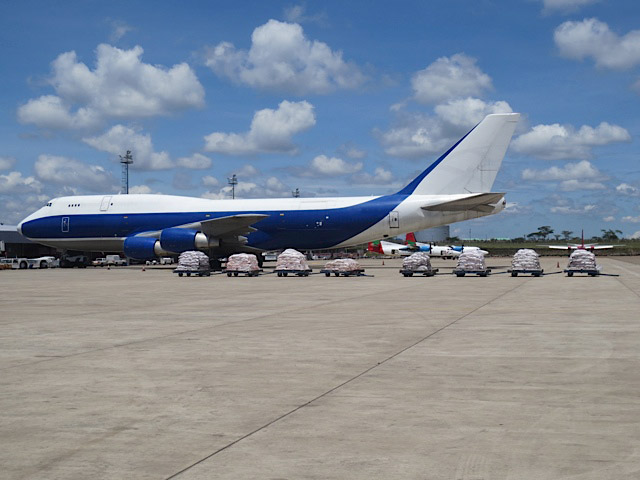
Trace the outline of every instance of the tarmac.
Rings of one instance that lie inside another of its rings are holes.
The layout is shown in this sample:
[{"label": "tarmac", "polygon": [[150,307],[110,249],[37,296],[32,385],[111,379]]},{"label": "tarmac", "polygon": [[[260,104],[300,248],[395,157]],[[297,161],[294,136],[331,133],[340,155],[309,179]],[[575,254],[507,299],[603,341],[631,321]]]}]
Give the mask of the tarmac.
[{"label": "tarmac", "polygon": [[640,479],[640,261],[635,257],[598,257],[604,276],[562,275],[567,258],[542,257],[545,277],[510,276],[508,258],[488,258],[494,272],[488,277],[450,275],[455,261],[433,261],[440,271],[436,277],[402,277],[399,260],[364,260],[367,276],[342,278],[313,275],[306,277],[178,277],[165,267],[20,271],[0,271],[0,477],[4,479],[445,479],[449,480],[520,479]]}]

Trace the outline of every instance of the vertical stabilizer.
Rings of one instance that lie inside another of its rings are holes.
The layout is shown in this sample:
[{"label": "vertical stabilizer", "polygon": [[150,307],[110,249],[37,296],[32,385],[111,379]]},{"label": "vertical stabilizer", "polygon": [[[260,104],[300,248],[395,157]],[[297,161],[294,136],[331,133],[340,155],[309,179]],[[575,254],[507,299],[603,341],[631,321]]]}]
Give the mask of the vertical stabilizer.
[{"label": "vertical stabilizer", "polygon": [[493,114],[486,116],[483,120],[399,193],[410,194],[456,194],[490,192],[512,136],[520,116],[517,112],[505,114]]}]

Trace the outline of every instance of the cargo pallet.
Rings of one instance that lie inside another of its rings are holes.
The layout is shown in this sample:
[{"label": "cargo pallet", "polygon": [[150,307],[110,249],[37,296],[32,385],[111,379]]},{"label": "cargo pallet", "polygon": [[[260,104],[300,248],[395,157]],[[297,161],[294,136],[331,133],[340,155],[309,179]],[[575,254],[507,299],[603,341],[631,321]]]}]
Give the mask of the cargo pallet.
[{"label": "cargo pallet", "polygon": [[466,275],[467,274],[473,274],[477,275],[481,277],[485,277],[489,275],[491,273],[491,269],[481,270],[471,270],[455,269],[451,272],[454,274],[458,277],[462,277]]},{"label": "cargo pallet", "polygon": [[309,276],[309,275],[312,270],[311,269],[307,270],[285,270],[282,269],[278,270],[274,270],[278,277],[285,277],[289,275],[289,274],[303,277],[304,276]]},{"label": "cargo pallet", "polygon": [[223,273],[226,273],[228,277],[234,276],[236,277],[240,275],[242,275],[250,277],[257,276],[263,271],[262,269],[246,271],[242,270],[230,270],[226,269],[228,270],[223,270],[222,274]]},{"label": "cargo pallet", "polygon": [[206,276],[210,276],[211,274],[211,270],[209,269],[176,269],[172,272],[178,274],[179,278],[185,275],[189,278],[192,275],[201,277]]},{"label": "cargo pallet", "polygon": [[506,271],[511,274],[512,277],[516,277],[519,274],[530,274],[535,277],[540,277],[543,273],[543,269],[514,269]]},{"label": "cargo pallet", "polygon": [[329,278],[333,273],[336,277],[341,276],[360,276],[364,274],[365,269],[358,269],[345,271],[328,269],[324,269],[319,271]]},{"label": "cargo pallet", "polygon": [[435,276],[434,275],[440,270],[436,268],[437,269],[423,270],[400,269],[399,271],[402,275],[406,277],[410,277],[414,275],[421,275],[429,277]]},{"label": "cargo pallet", "polygon": [[574,273],[585,273],[589,275],[590,276],[596,276],[600,275],[600,270],[598,269],[585,269],[569,268],[564,270],[564,274],[565,272],[569,277],[573,276]]}]

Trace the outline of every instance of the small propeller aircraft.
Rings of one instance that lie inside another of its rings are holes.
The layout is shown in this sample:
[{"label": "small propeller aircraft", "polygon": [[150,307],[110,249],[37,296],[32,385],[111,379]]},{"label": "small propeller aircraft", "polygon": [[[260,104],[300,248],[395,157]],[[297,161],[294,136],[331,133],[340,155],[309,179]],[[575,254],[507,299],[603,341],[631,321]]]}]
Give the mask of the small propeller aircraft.
[{"label": "small propeller aircraft", "polygon": [[581,244],[571,243],[564,245],[538,245],[543,247],[547,247],[551,249],[558,249],[571,251],[578,250],[588,250],[593,252],[594,250],[609,249],[616,247],[625,246],[623,245],[601,245],[597,243],[591,243],[585,244],[584,237],[584,230],[582,230],[581,237]]}]

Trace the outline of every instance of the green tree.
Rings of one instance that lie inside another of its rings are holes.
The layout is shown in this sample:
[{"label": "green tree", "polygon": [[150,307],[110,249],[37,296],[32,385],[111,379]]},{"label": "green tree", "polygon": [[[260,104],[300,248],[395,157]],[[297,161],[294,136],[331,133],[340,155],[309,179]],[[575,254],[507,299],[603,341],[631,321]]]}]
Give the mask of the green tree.
[{"label": "green tree", "polygon": [[602,234],[603,232],[602,239],[605,241],[610,241],[619,240],[620,237],[617,234],[622,235],[623,232],[619,230],[611,230],[613,229],[606,230],[602,229]]},{"label": "green tree", "polygon": [[547,237],[555,232],[554,231],[550,226],[542,226],[538,228],[538,232],[537,232],[539,237],[546,241]]}]

